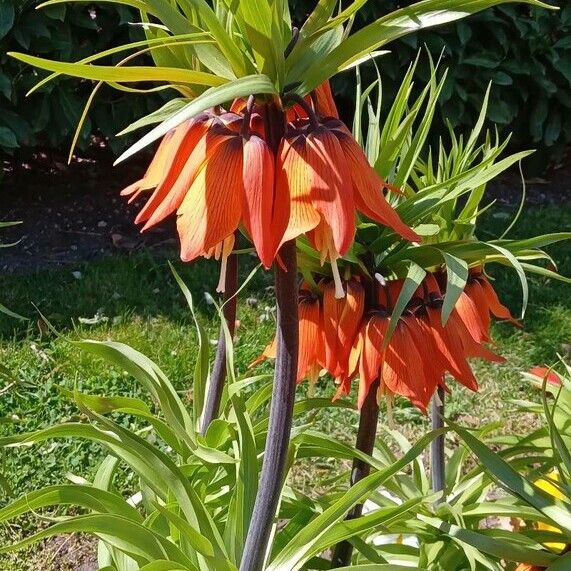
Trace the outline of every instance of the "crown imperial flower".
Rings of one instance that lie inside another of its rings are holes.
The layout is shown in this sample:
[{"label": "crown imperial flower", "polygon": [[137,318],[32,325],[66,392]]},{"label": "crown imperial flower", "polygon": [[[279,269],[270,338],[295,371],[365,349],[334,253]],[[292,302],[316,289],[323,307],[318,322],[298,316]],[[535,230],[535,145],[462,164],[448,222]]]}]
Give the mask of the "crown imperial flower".
[{"label": "crown imperial flower", "polygon": [[182,124],[164,137],[144,177],[122,192],[133,200],[143,193],[152,192],[136,219],[145,231],[176,212],[182,261],[191,261],[200,256],[220,258],[222,267],[219,291],[223,290],[226,261],[233,249],[237,230],[244,230],[252,241],[261,262],[267,269],[272,265],[279,249],[284,243],[305,235],[319,252],[323,264],[327,259],[331,264],[337,298],[345,295],[336,261],[348,252],[354,240],[357,212],[389,227],[406,239],[415,241],[420,239],[399,217],[386,200],[382,191],[390,187],[379,178],[349,131],[340,120],[327,83],[290,107],[286,130],[275,155],[266,141],[265,125],[266,107],[255,103],[254,99],[234,101],[228,113],[220,108],[209,110]]}]

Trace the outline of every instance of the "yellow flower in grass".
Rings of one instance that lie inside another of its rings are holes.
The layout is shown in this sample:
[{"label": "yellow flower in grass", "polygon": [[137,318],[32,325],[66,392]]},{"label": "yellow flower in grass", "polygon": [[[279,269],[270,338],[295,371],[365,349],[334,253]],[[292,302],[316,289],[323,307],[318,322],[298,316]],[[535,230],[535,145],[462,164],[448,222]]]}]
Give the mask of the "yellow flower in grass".
[{"label": "yellow flower in grass", "polygon": [[[560,500],[564,500],[565,498],[558,486],[554,483],[560,482],[559,472],[555,468],[545,477],[535,481],[535,485],[553,497]],[[545,544],[546,547],[560,553],[566,548],[566,544],[562,543],[554,543],[550,542]],[[538,526],[539,530],[556,532],[561,533],[560,529],[545,523],[539,521]]]}]

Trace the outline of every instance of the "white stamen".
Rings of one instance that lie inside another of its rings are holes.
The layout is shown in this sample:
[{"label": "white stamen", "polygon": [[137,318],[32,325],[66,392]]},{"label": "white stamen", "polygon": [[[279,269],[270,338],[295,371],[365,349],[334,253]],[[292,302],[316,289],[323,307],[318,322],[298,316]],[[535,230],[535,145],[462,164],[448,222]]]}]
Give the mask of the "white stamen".
[{"label": "white stamen", "polygon": [[221,269],[219,282],[216,291],[219,293],[224,293],[226,284],[227,264],[228,258],[231,254],[235,243],[235,238],[233,234],[226,238],[216,246],[216,251],[215,256],[218,260],[221,256]]},{"label": "white stamen", "polygon": [[387,282],[386,281],[384,277],[379,273],[375,273],[374,278],[383,286],[385,286]]},{"label": "white stamen", "polygon": [[222,257],[221,265],[220,278],[216,290],[219,293],[224,293],[225,291],[226,282],[227,264],[227,255]]},{"label": "white stamen", "polygon": [[345,297],[345,292],[339,271],[336,258],[331,258],[330,262],[331,264],[332,271],[335,287],[335,299],[341,299]]}]

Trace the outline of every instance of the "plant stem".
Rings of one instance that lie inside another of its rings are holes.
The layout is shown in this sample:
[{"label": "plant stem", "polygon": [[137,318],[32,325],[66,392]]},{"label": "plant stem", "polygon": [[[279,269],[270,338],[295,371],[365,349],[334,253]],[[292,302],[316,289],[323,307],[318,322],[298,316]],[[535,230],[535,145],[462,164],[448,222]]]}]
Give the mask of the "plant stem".
[{"label": "plant stem", "polygon": [[[445,435],[440,435],[431,442],[431,474],[433,490],[436,492],[445,490]],[[444,427],[445,392],[443,388],[439,386],[436,394],[433,398],[431,411],[432,423],[432,429],[435,430]],[[436,503],[440,503],[445,499],[443,497]]]},{"label": "plant stem", "polygon": [[282,246],[279,253],[286,272],[276,263],[275,272],[275,283],[278,318],[277,329],[277,354],[272,398],[270,408],[268,432],[259,486],[240,567],[240,571],[261,571],[264,565],[271,531],[281,493],[285,471],[292,420],[295,395],[298,349],[298,318],[296,245],[293,240]]},{"label": "plant stem", "polygon": [[[359,423],[356,445],[356,449],[371,456],[374,448],[377,426],[379,415],[379,406],[377,400],[377,392],[379,385],[379,379],[372,384],[360,412]],[[332,559],[332,568],[343,567],[349,566],[351,562],[353,547],[350,541],[341,541],[335,548]],[[370,465],[362,460],[355,458],[353,464],[350,483],[351,487],[370,474]],[[345,519],[348,520],[356,519],[362,515],[363,507],[363,503],[355,506],[347,515]]]},{"label": "plant stem", "polygon": [[[218,417],[220,404],[226,378],[226,338],[223,327],[221,327],[219,337],[216,356],[207,392],[206,399],[204,406],[201,430],[202,434],[205,434],[211,422]],[[237,299],[236,295],[238,284],[238,256],[232,253],[228,258],[225,283],[224,303],[223,314],[231,336],[233,336],[235,329],[237,306]]]}]

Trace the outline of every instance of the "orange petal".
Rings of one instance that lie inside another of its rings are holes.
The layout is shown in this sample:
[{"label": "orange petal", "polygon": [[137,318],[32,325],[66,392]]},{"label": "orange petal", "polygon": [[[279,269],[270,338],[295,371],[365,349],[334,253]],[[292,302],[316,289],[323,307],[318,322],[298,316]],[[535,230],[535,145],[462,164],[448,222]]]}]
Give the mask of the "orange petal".
[{"label": "orange petal", "polygon": [[216,147],[212,156],[204,162],[178,210],[177,226],[181,242],[181,260],[190,261],[200,255],[203,255],[235,231],[240,223],[243,206],[242,155],[242,141],[240,137],[231,137]]},{"label": "orange petal", "polygon": [[457,380],[472,390],[478,390],[477,382],[471,369],[466,359],[460,337],[454,330],[450,330],[447,322],[447,327],[443,327],[441,323],[441,311],[433,308],[427,308],[427,321],[426,326],[428,327],[430,336],[433,341],[435,350],[441,357],[445,365],[446,370]]},{"label": "orange petal", "polygon": [[381,376],[381,383],[387,386],[390,391],[408,399],[421,410],[425,411],[429,401],[424,365],[420,354],[411,336],[408,328],[401,319],[395,329],[385,353]]},{"label": "orange petal", "polygon": [[180,135],[187,124],[183,124],[176,129],[167,133],[162,139],[152,160],[144,175],[141,179],[122,190],[120,194],[123,196],[129,196],[138,191],[149,190],[155,188],[165,176],[172,157],[171,151],[173,144],[173,139],[176,132]]},{"label": "orange petal", "polygon": [[[251,237],[261,262],[267,269],[271,266],[286,229],[289,216],[289,196],[278,196],[274,191],[274,158],[267,144],[260,138],[252,135],[244,144],[243,176],[245,196],[243,217],[246,228]],[[284,192],[281,186],[280,191]]]},{"label": "orange petal", "polygon": [[361,148],[348,131],[344,132],[335,130],[351,172],[354,191],[354,198],[357,209],[368,217],[390,228],[407,240],[420,242],[422,238],[403,222],[384,197],[382,190],[386,185],[370,165]]},{"label": "orange petal", "polygon": [[403,321],[407,328],[410,336],[420,356],[421,361],[423,364],[423,372],[425,379],[422,396],[420,399],[426,406],[430,400],[439,385],[444,386],[444,379],[445,367],[441,355],[435,351],[434,343],[426,328],[424,328],[421,320],[413,316],[404,316]]},{"label": "orange petal", "polygon": [[514,319],[509,309],[501,303],[493,287],[487,279],[482,275],[478,282],[483,291],[488,304],[488,306],[492,314],[497,318],[507,320],[519,327],[523,326],[518,320]]},{"label": "orange petal", "polygon": [[457,335],[461,341],[464,353],[468,357],[473,357],[482,358],[494,362],[503,362],[505,359],[486,348],[481,342],[475,341],[472,335],[467,328],[464,321],[455,308],[451,314],[447,323],[447,328],[450,327],[450,336]]},{"label": "orange petal", "polygon": [[363,341],[359,369],[359,374],[360,378],[358,400],[358,407],[361,408],[369,392],[371,386],[375,380],[379,378],[383,359],[382,347],[384,338],[388,325],[388,317],[381,316],[380,314],[375,314],[369,320],[362,331]]},{"label": "orange petal", "polygon": [[351,245],[355,234],[355,214],[351,181],[351,174],[339,143],[334,135],[323,127],[309,133],[307,137],[306,156],[312,176],[310,180],[310,193],[313,204],[331,230],[334,245],[338,254],[343,255],[347,252]]},{"label": "orange petal", "polygon": [[171,164],[175,153],[181,142],[185,137],[192,123],[191,120],[182,124],[165,136],[158,149],[144,177],[145,182],[141,189],[148,189],[156,187],[163,179],[166,175]]},{"label": "orange petal", "polygon": [[243,98],[236,98],[232,103],[230,107],[230,112],[235,113],[243,113],[246,108],[247,104],[247,100]]},{"label": "orange petal", "polygon": [[305,299],[300,300],[298,307],[299,315],[299,347],[298,358],[297,381],[299,382],[308,376],[318,363],[322,338],[321,314],[319,300],[312,296]]},{"label": "orange petal", "polygon": [[529,370],[529,374],[533,375],[541,379],[542,382],[545,378],[548,383],[555,385],[561,385],[562,383],[561,379],[557,373],[545,367],[534,367]]},{"label": "orange petal", "polygon": [[289,196],[290,206],[290,215],[287,228],[282,240],[282,244],[296,238],[315,228],[320,223],[320,216],[313,206],[311,198],[311,188],[308,182],[312,177],[307,157],[305,138],[300,136],[292,139],[283,139],[278,152],[278,160],[276,168],[276,196]]},{"label": "orange petal", "polygon": [[[179,207],[195,176],[207,155],[207,147],[211,148],[214,142],[207,132],[210,122],[200,121],[193,124],[174,151],[174,158],[167,174],[138,215],[135,221],[136,223],[147,222],[144,230],[162,221]],[[221,140],[218,136],[216,144]]]},{"label": "orange petal", "polygon": [[339,299],[335,297],[335,285],[332,281],[323,286],[323,314],[325,346],[325,366],[332,376],[341,377],[349,371],[349,356],[360,327],[364,309],[365,294],[363,286],[357,280],[351,280],[345,283],[346,295]]},{"label": "orange petal", "polygon": [[266,346],[264,350],[261,355],[256,358],[247,368],[252,368],[257,366],[268,359],[275,359],[277,354],[277,342],[275,337],[272,342]]},{"label": "orange petal", "polygon": [[[485,341],[489,341],[489,329],[482,321],[481,315],[477,305],[471,297],[463,290],[456,304],[455,309],[462,320],[466,328],[474,340],[478,343]],[[489,317],[488,319],[488,325],[489,327]]]},{"label": "orange petal", "polygon": [[477,280],[472,280],[467,283],[464,291],[473,303],[474,307],[477,312],[481,322],[483,331],[486,332],[486,341],[490,338],[489,334],[491,322],[490,312],[488,302],[485,294]]},{"label": "orange petal", "polygon": [[327,117],[333,117],[338,119],[339,117],[338,111],[334,100],[329,80],[326,80],[314,90],[315,97],[317,102],[317,111],[319,115]]},{"label": "orange petal", "polygon": [[361,328],[356,337],[350,352],[347,369],[343,376],[336,379],[338,386],[336,393],[333,398],[334,401],[341,397],[350,393],[351,385],[352,381],[357,374],[359,367],[359,363],[363,349],[364,343],[364,330],[367,325],[361,325]]}]

